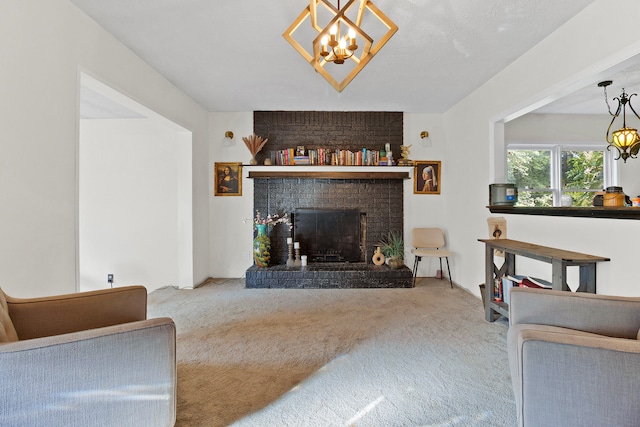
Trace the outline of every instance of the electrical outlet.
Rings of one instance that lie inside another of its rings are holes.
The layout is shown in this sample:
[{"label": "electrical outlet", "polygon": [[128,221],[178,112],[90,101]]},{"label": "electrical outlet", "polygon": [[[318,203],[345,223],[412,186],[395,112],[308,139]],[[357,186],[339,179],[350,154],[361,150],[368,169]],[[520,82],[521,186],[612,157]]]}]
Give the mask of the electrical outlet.
[{"label": "electrical outlet", "polygon": [[114,275],[112,274],[108,274],[107,282],[110,284],[113,284],[114,279]]}]

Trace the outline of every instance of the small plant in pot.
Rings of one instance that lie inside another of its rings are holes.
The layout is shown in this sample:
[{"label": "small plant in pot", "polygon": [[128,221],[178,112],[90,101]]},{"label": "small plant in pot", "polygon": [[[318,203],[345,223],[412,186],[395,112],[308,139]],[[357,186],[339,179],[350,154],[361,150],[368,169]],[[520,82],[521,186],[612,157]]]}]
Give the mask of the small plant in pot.
[{"label": "small plant in pot", "polygon": [[404,264],[404,244],[402,234],[391,231],[388,235],[382,238],[381,243],[381,251],[389,260],[389,267],[393,269],[401,268]]}]

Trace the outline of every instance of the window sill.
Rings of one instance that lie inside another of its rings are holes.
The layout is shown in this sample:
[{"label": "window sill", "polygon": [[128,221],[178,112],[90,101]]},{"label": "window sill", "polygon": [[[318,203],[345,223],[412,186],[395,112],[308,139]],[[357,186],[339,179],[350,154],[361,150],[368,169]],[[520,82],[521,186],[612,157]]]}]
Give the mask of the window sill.
[{"label": "window sill", "polygon": [[506,214],[529,215],[561,216],[568,217],[604,218],[615,219],[635,219],[640,220],[640,208],[636,207],[566,207],[524,207],[502,206],[488,206],[491,213]]}]

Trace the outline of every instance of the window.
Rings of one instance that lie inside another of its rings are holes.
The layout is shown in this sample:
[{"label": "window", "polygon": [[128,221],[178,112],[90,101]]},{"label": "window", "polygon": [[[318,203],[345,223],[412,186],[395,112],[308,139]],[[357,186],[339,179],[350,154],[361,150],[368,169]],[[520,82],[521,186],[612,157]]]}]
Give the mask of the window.
[{"label": "window", "polygon": [[516,206],[560,206],[560,199],[562,195],[571,195],[573,206],[587,207],[592,205],[593,196],[596,191],[602,191],[606,186],[615,185],[615,163],[611,154],[604,147],[564,145],[549,146],[537,145],[509,145],[507,152],[507,182],[515,183],[518,190],[518,201]]},{"label": "window", "polygon": [[572,196],[572,201],[574,206],[591,206],[595,191],[600,191],[606,187],[604,180],[604,152],[600,150],[593,150],[589,151],[583,150],[562,150],[561,155],[561,174],[562,194]]},{"label": "window", "polygon": [[553,191],[551,183],[551,150],[513,149],[508,149],[507,154],[507,181],[510,183],[515,183],[518,190],[518,206],[553,206]]}]

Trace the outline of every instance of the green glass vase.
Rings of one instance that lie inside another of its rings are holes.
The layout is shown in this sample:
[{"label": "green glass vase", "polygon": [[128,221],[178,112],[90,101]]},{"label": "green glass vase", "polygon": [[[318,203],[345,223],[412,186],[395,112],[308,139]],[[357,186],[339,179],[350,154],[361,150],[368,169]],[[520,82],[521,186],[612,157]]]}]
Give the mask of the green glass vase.
[{"label": "green glass vase", "polygon": [[270,258],[271,242],[269,237],[267,233],[268,229],[268,225],[256,225],[257,233],[253,241],[253,251],[254,261],[255,265],[259,268],[266,268],[269,266]]}]

